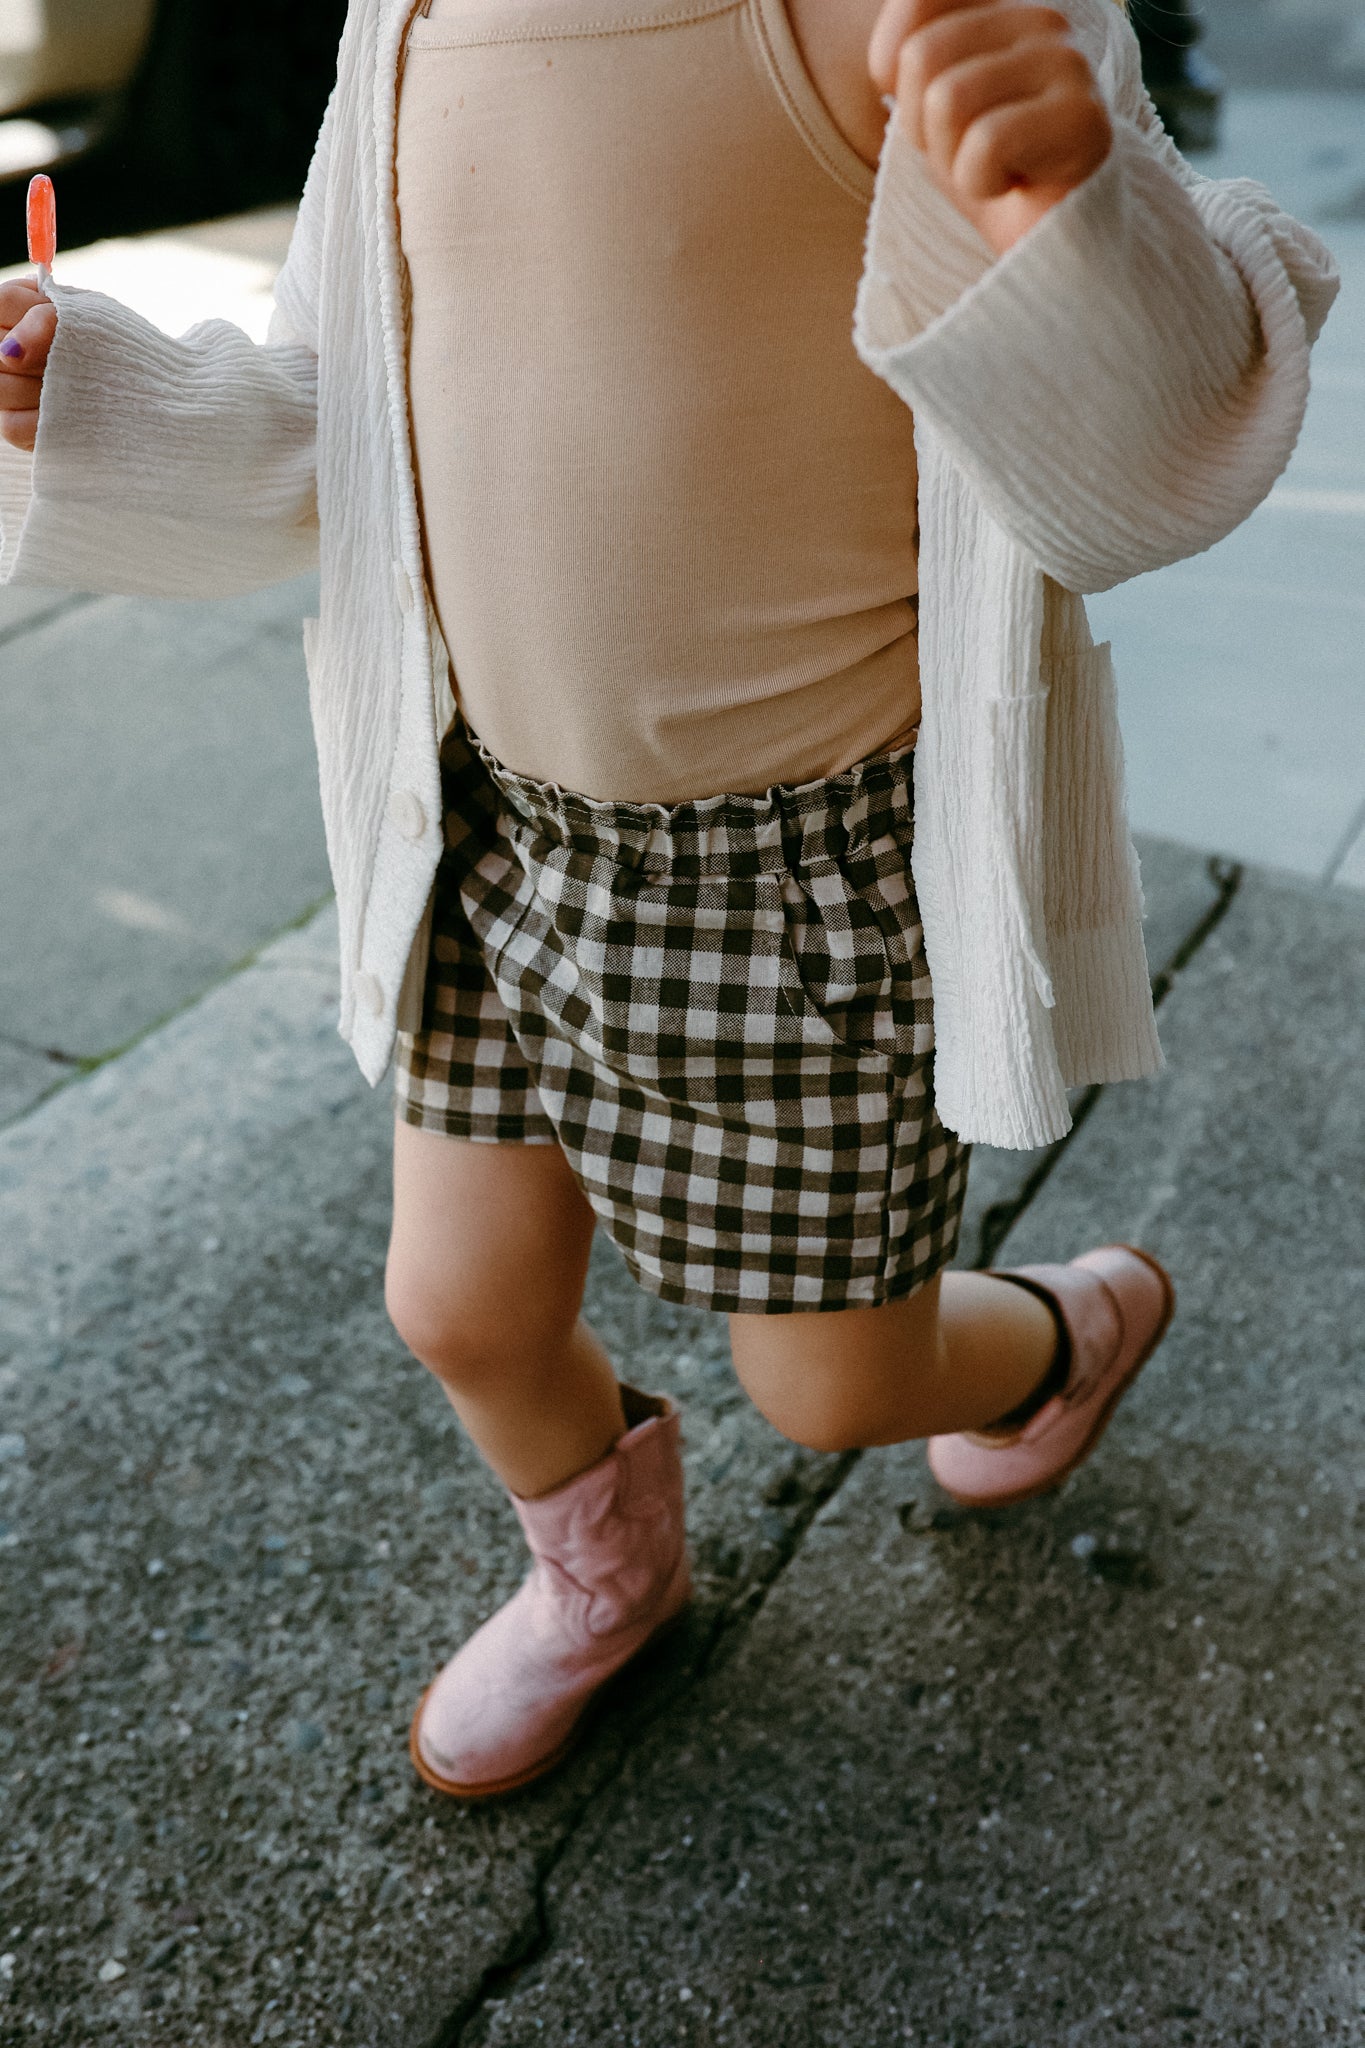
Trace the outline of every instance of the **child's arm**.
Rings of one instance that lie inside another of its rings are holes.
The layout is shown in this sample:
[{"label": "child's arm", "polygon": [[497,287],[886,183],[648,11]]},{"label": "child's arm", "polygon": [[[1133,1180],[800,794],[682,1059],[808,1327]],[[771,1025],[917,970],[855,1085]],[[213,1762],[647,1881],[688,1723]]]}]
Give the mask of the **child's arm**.
[{"label": "child's arm", "polygon": [[317,565],[316,446],[317,365],[316,294],[329,111],[309,176],[265,347],[225,321],[204,322],[172,341],[139,315],[99,293],[53,284],[50,306],[31,285],[9,286],[0,302],[0,327],[21,314],[15,335],[25,354],[7,359],[0,343],[0,454],[0,580],[139,595],[208,597],[228,595],[298,575]]},{"label": "child's arm", "polygon": [[[1055,580],[1073,591],[1097,590],[1209,547],[1251,514],[1283,471],[1298,437],[1308,390],[1308,353],[1338,287],[1327,249],[1250,180],[1215,182],[1197,175],[1163,135],[1142,85],[1137,42],[1113,0],[1062,0],[1062,10],[1105,104],[1113,140],[1100,165],[993,247],[977,217],[896,116],[888,123],[855,318],[855,344],[864,360],[911,404],[988,513]],[[887,10],[939,12],[940,0],[889,0]]]}]

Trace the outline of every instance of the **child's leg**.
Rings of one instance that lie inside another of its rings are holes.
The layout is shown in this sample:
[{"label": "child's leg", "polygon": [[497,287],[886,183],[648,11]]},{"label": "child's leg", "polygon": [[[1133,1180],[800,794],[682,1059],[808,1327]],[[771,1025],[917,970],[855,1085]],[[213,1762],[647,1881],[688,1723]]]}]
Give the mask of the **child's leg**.
[{"label": "child's leg", "polygon": [[547,1492],[597,1462],[626,1430],[620,1391],[606,1352],[579,1315],[594,1227],[594,1215],[557,1145],[472,1142],[398,1122],[395,1127],[395,1199],[386,1288],[390,1316],[403,1340],[438,1379],[478,1449],[512,1493],[528,1499]]},{"label": "child's leg", "polygon": [[1045,1302],[1012,1282],[971,1271],[943,1274],[908,1297],[882,1306],[807,1313],[736,1315],[730,1318],[732,1352],[738,1376],[757,1408],[786,1436],[813,1449],[842,1450],[970,1429],[990,1423],[1020,1406],[1048,1377],[1058,1350],[1058,1326]]},{"label": "child's leg", "polygon": [[390,1314],[407,1343],[438,1377],[470,1436],[509,1489],[532,1554],[532,1569],[511,1599],[470,1636],[426,1689],[413,1717],[409,1748],[420,1775],[436,1789],[465,1798],[486,1797],[535,1779],[559,1760],[582,1728],[588,1703],[608,1679],[678,1617],[691,1597],[677,1409],[669,1401],[619,1386],[604,1350],[579,1316],[595,1219],[557,1144],[474,1143],[400,1122],[396,1126],[394,1224],[386,1283]]}]

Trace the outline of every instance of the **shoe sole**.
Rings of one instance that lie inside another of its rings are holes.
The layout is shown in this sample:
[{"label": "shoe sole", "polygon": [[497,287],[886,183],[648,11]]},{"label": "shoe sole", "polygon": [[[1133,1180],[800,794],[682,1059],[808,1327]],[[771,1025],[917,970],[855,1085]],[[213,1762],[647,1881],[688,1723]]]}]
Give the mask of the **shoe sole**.
[{"label": "shoe sole", "polygon": [[1006,1493],[971,1496],[943,1489],[962,1505],[972,1507],[1004,1507],[1018,1504],[1056,1490],[1090,1456],[1102,1437],[1115,1410],[1145,1364],[1162,1342],[1173,1318],[1176,1305],[1176,1292],[1169,1274],[1155,1257],[1135,1246],[1119,1244],[1112,1248],[1125,1250],[1141,1260],[1156,1274],[1163,1287],[1164,1303],[1162,1318],[1147,1345],[1108,1396],[1089,1435],[1064,1467],[1031,1485]]},{"label": "shoe sole", "polygon": [[446,1776],[427,1761],[420,1749],[418,1733],[422,1713],[435,1680],[422,1692],[411,1719],[408,1745],[411,1762],[419,1778],[434,1791],[470,1803],[510,1793],[543,1777],[563,1762],[586,1735],[596,1715],[605,1705],[611,1686],[649,1652],[658,1647],[687,1620],[692,1604],[691,1599],[655,1631],[589,1698],[566,1738],[554,1749],[519,1772],[498,1780],[465,1783]]}]

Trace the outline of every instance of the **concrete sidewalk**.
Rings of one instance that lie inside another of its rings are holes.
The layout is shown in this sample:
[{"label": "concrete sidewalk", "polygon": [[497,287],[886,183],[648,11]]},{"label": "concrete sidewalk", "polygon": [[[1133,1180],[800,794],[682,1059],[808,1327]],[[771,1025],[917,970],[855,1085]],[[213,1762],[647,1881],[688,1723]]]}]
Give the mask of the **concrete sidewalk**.
[{"label": "concrete sidewalk", "polygon": [[1006,1514],[963,1514],[935,1492],[916,1447],[840,1459],[797,1451],[751,1412],[729,1372],[722,1321],[640,1295],[605,1248],[594,1265],[589,1308],[624,1369],[683,1403],[699,1607],[685,1637],[629,1681],[579,1757],[547,1784],[488,1810],[458,1808],[416,1784],[403,1744],[424,1678],[523,1572],[511,1513],[382,1314],[389,1103],[364,1089],[334,1031],[332,943],[325,914],[121,1058],[0,1133],[0,1631],[0,2042],[222,2048],[269,2042],[419,2048],[539,2042],[1049,2048],[1365,2041],[1365,1817],[1361,1813],[1362,1413],[1365,898],[1144,846],[1170,1068],[1155,1084],[1102,1091],[1070,1141],[1043,1157],[978,1154],[963,1260],[1010,1223],[1005,1256],[1065,1255],[1115,1235],[1147,1242],[1176,1270],[1183,1313],[1097,1455],[1057,1496]]}]

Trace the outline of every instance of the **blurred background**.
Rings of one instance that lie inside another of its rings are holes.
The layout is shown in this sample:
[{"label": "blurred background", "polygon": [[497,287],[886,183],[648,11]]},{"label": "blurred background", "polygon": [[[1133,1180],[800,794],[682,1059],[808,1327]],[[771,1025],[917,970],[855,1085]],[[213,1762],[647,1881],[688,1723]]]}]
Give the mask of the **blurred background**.
[{"label": "blurred background", "polygon": [[[0,0],[0,180],[24,181],[34,170],[62,171],[62,236],[68,246],[287,198],[299,190],[333,78],[346,0],[302,0],[287,6],[263,0]],[[0,262],[23,259],[20,208],[0,206]]]}]

